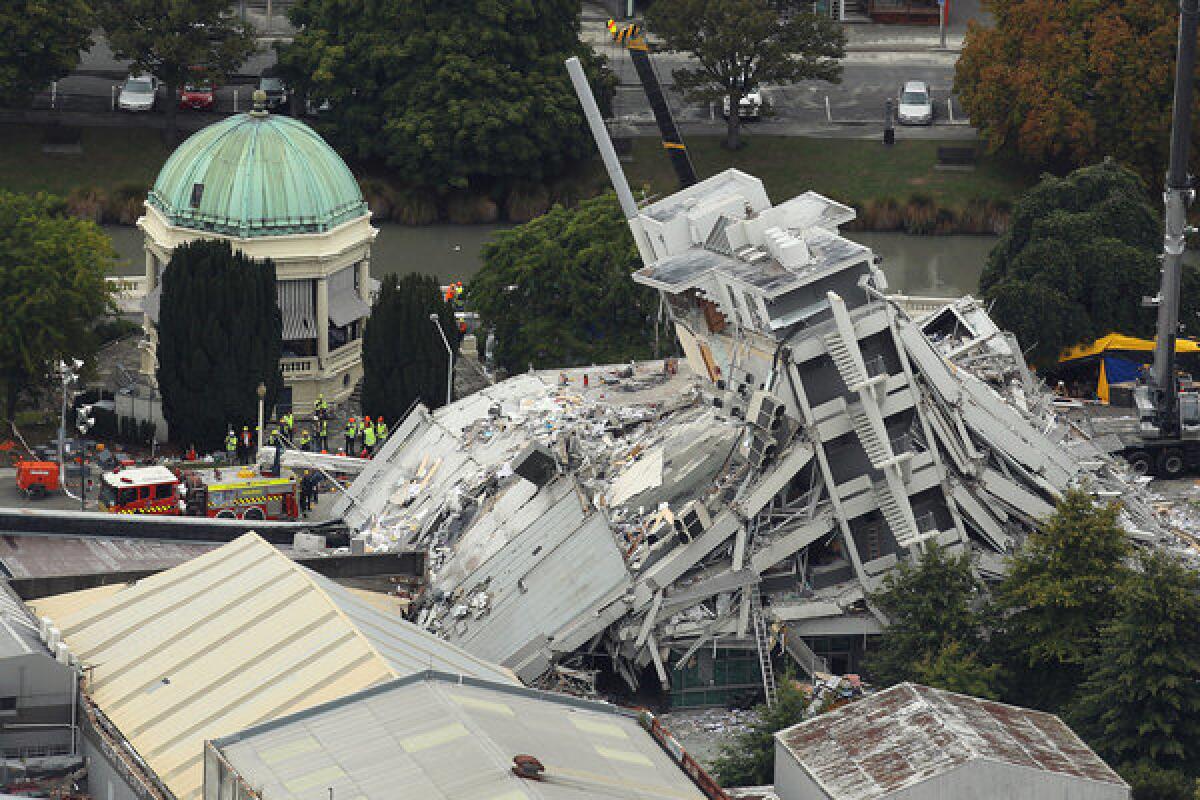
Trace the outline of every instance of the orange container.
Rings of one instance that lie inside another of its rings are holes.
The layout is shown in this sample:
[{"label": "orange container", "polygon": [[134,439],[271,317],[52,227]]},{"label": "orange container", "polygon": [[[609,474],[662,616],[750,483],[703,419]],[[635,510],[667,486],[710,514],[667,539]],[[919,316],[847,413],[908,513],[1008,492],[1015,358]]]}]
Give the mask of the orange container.
[{"label": "orange container", "polygon": [[16,481],[18,489],[30,497],[35,498],[43,497],[48,493],[58,491],[60,487],[59,478],[59,468],[57,463],[46,461],[22,461],[17,463]]}]

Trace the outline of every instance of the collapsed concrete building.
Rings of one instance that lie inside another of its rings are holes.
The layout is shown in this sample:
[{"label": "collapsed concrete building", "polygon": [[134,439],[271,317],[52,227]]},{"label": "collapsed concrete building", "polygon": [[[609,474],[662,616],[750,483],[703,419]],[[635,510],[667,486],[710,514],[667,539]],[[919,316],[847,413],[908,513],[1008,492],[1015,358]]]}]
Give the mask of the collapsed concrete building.
[{"label": "collapsed concrete building", "polygon": [[[659,364],[521,375],[432,413],[420,407],[408,417],[343,499],[339,510],[369,548],[427,548],[431,555],[431,582],[417,622],[467,651],[510,668],[528,683],[563,665],[610,669],[635,687],[653,670],[677,706],[725,703],[737,690],[760,686],[773,698],[772,646],[782,645],[806,672],[851,670],[867,638],[887,623],[868,601],[896,565],[933,541],[953,553],[967,552],[985,580],[1002,576],[1005,558],[1068,487],[1082,484],[1103,495],[1131,492],[1113,461],[1059,415],[1026,369],[1019,350],[969,298],[915,323],[887,294],[885,277],[870,249],[839,235],[855,211],[811,191],[773,207],[759,179],[731,169],[639,209],[629,220],[645,265],[632,279],[660,292],[686,359],[676,375]],[[1131,495],[1126,505],[1126,526],[1154,537],[1154,516]]]}]

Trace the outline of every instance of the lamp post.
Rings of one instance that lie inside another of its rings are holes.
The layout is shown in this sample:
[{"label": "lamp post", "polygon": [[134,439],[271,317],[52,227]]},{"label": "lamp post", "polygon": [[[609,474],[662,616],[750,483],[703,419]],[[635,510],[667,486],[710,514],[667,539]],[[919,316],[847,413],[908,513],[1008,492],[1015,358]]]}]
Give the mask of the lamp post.
[{"label": "lamp post", "polygon": [[78,380],[78,371],[83,367],[83,362],[75,358],[70,365],[60,359],[57,365],[56,370],[62,382],[62,400],[58,442],[58,457],[60,476],[60,483],[65,494],[73,499],[78,499],[73,496],[67,486],[66,475],[65,456],[66,417],[68,402],[68,394],[71,393],[70,386]]},{"label": "lamp post", "polygon": [[939,22],[940,48],[946,50],[946,0],[938,0]]},{"label": "lamp post", "polygon": [[258,457],[258,453],[262,448],[262,440],[264,421],[264,401],[267,390],[265,383],[260,382],[256,389],[256,393],[258,398],[258,415],[257,438],[257,449],[255,457],[256,464]]},{"label": "lamp post", "polygon": [[435,312],[430,314],[430,319],[433,324],[440,334],[446,348],[448,355],[448,369],[447,382],[446,405],[449,405],[452,401],[452,394],[454,363],[453,352],[440,321],[439,315]]}]

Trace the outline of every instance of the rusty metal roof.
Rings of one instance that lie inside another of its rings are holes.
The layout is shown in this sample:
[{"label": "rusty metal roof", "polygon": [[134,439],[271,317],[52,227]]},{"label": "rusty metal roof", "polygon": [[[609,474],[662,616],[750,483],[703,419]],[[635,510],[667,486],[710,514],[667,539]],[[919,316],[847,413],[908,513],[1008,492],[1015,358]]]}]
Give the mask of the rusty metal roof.
[{"label": "rusty metal roof", "polygon": [[886,796],[946,772],[966,762],[983,759],[1073,776],[1084,780],[1124,786],[1124,781],[1055,715],[908,683],[904,683],[776,733],[776,737],[833,800],[867,800]]}]

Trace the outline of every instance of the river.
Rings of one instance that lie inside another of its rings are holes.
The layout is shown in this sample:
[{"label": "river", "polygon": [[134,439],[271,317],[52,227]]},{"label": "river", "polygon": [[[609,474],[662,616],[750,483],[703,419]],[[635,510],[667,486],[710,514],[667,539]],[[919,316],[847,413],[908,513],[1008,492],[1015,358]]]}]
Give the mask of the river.
[{"label": "river", "polygon": [[[883,259],[882,266],[892,291],[906,294],[955,297],[978,292],[978,280],[989,252],[997,237],[960,235],[944,236],[912,236],[899,233],[876,233],[854,232],[847,237],[872,248]],[[392,273],[422,272],[434,275],[442,281],[466,280],[479,269],[481,247],[503,226],[438,225],[415,227],[383,223],[372,250],[372,275],[378,279]],[[125,226],[105,226],[120,257],[118,274],[141,274],[144,268],[140,230]]]}]

